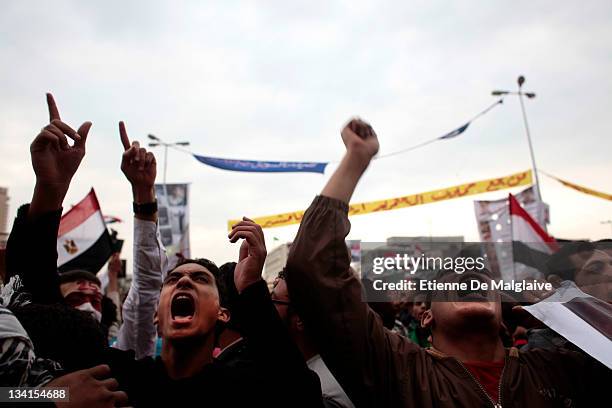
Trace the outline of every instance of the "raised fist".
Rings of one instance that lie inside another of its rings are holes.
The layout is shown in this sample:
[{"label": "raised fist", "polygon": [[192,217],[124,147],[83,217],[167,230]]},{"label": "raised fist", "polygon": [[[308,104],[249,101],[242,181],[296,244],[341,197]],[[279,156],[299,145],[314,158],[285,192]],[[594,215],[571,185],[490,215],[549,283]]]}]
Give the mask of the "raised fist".
[{"label": "raised fist", "polygon": [[356,118],[349,121],[347,125],[343,129],[341,133],[343,141],[347,149],[347,152],[356,154],[362,158],[369,161],[376,155],[379,149],[379,143],[376,134],[371,126],[367,123],[357,118]]}]

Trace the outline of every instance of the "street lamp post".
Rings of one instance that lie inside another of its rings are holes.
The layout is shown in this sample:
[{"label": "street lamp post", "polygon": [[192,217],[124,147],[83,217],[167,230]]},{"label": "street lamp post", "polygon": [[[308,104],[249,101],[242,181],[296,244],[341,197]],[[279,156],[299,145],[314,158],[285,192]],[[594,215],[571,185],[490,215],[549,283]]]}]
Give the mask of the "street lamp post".
[{"label": "street lamp post", "polygon": [[518,88],[517,92],[502,90],[496,90],[492,91],[492,95],[494,96],[517,95],[519,98],[527,137],[535,180],[535,192],[538,200],[542,202],[542,198],[540,188],[539,178],[536,165],[535,157],[530,134],[525,107],[524,106],[523,95],[530,99],[535,98],[536,94],[532,92],[523,92],[522,87],[526,79],[522,75],[517,78]]},{"label": "street lamp post", "polygon": [[178,146],[188,146],[190,142],[186,141],[169,143],[164,141],[156,136],[152,134],[148,134],[148,138],[154,142],[149,143],[149,147],[154,147],[163,146],[164,148],[163,181],[164,187],[166,184],[167,162],[167,153],[169,147]]}]

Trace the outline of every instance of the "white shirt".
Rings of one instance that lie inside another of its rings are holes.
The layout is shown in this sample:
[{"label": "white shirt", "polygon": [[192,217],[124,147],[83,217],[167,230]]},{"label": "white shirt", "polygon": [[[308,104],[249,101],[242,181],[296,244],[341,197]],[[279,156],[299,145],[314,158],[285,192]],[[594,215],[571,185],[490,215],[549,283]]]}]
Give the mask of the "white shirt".
[{"label": "white shirt", "polygon": [[137,359],[155,355],[155,351],[157,332],[153,321],[155,312],[158,306],[160,293],[164,276],[167,271],[168,260],[166,255],[166,251],[161,241],[158,223],[134,218],[133,273],[131,286],[123,306],[123,323],[119,330],[115,347],[122,350],[134,350]]},{"label": "white shirt", "polygon": [[317,354],[308,360],[307,364],[310,369],[318,374],[321,384],[322,395],[324,399],[331,400],[339,406],[346,408],[354,408],[353,404],[324,362],[320,355]]}]

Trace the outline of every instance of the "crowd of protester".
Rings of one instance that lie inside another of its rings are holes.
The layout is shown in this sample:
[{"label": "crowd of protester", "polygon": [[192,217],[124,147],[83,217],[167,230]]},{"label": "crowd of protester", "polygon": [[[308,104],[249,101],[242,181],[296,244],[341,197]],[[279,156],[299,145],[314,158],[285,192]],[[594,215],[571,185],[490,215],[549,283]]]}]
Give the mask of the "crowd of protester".
[{"label": "crowd of protester", "polygon": [[[116,280],[122,264],[115,253],[108,264],[109,279],[105,289],[96,275],[81,269],[58,274],[56,245],[63,200],[85,154],[91,123],[86,121],[76,131],[62,120],[52,95],[47,95],[50,120],[30,144],[31,159],[36,178],[31,202],[19,208],[6,249],[6,273],[0,306],[0,387],[69,387],[71,400],[54,402],[59,407],[171,406],[234,407],[259,406],[304,407],[587,407],[605,405],[608,399],[606,388],[612,378],[610,370],[543,324],[525,316],[520,308],[509,309],[499,300],[484,302],[438,302],[420,295],[406,301],[364,302],[364,286],[352,269],[345,239],[349,232],[348,203],[358,183],[380,146],[372,126],[358,119],[351,120],[340,133],[347,151],[330,179],[306,211],[290,251],[287,263],[270,292],[261,275],[267,253],[262,228],[245,216],[224,239],[237,244],[238,258],[217,263],[205,258],[183,259],[170,266],[158,229],[155,189],[156,158],[136,141],[130,141],[123,121],[118,126],[123,149],[121,169],[131,187],[134,212],[133,277],[128,294],[123,300]],[[583,242],[566,246],[549,261],[550,280],[572,280],[593,296],[600,296],[601,279],[612,281],[612,254]],[[589,273],[597,262],[598,285],[593,285]]]}]

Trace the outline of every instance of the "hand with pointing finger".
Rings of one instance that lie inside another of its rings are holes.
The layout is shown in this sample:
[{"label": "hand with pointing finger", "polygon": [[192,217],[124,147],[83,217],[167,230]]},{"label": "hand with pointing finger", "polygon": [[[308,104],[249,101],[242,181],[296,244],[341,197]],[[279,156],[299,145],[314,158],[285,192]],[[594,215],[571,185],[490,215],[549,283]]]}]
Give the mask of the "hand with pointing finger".
[{"label": "hand with pointing finger", "polygon": [[[52,95],[48,92],[47,97],[50,119],[50,123],[44,127],[31,144],[30,148],[32,163],[38,183],[54,185],[68,185],[79,166],[85,154],[85,145],[89,131],[91,127],[91,122],[85,122],[76,131],[61,120],[56,104]],[[72,147],[68,142],[67,137],[74,141]]]},{"label": "hand with pointing finger", "polygon": [[141,148],[138,141],[134,141],[130,143],[126,130],[124,122],[119,122],[120,135],[124,150],[121,166],[121,169],[130,183],[134,186],[140,188],[148,188],[152,189],[154,185],[156,176],[156,161],[153,153],[149,152],[144,148]]},{"label": "hand with pointing finger", "polygon": [[[31,159],[33,168],[36,175],[36,185],[29,212],[30,217],[49,211],[60,209],[63,201],[71,181],[85,154],[85,147],[89,131],[92,126],[92,122],[84,122],[76,131],[61,120],[57,106],[52,95],[48,92],[46,96],[49,111],[50,123],[43,127],[30,146]],[[75,142],[71,146],[68,142],[68,138]]]},{"label": "hand with pointing finger", "polygon": [[[121,141],[124,149],[121,165],[121,170],[132,185],[133,197],[134,202],[138,204],[151,203],[155,200],[155,192],[154,187],[156,176],[156,161],[155,157],[152,153],[141,147],[138,141],[130,141],[128,137],[124,122],[119,122],[119,129]],[[156,217],[151,217],[151,220],[156,220]]]}]

